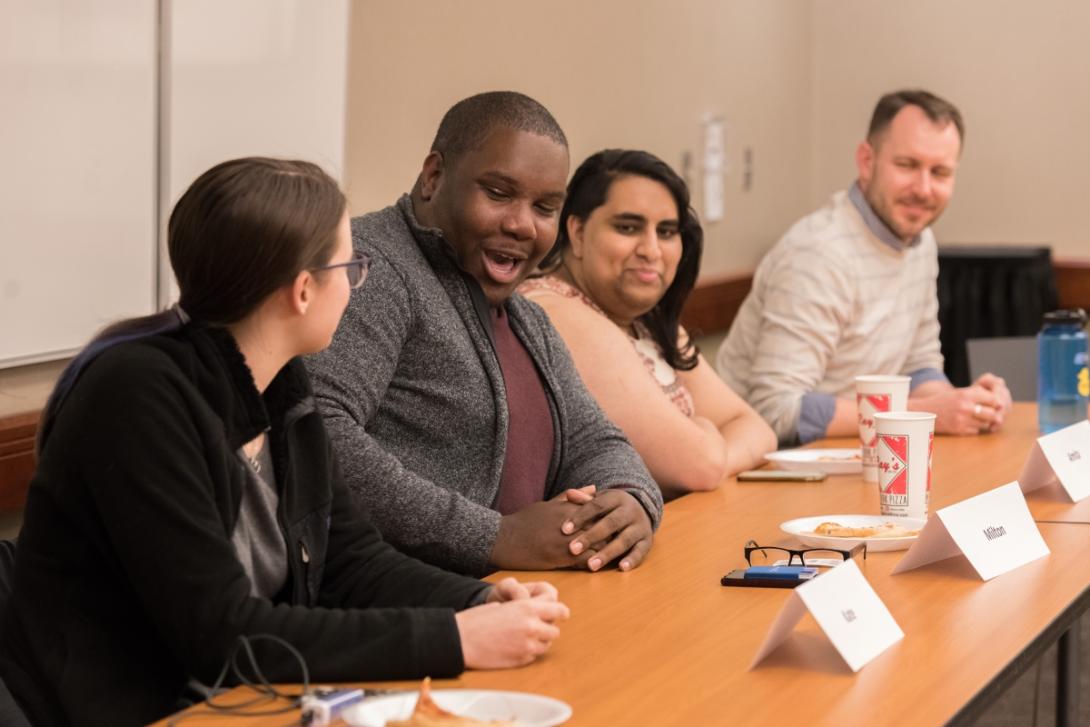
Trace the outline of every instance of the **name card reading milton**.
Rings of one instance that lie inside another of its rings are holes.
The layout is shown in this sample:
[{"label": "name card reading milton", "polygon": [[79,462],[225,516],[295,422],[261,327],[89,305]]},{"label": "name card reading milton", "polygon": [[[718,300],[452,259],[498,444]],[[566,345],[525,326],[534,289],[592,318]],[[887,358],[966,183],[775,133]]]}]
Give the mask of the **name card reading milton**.
[{"label": "name card reading milton", "polygon": [[1044,556],[1050,552],[1031,516],[1018,482],[1013,482],[939,510],[929,519],[916,541],[891,572],[896,574],[961,554],[965,556],[981,578],[987,580]]},{"label": "name card reading milton", "polygon": [[1028,492],[1058,482],[1072,501],[1077,502],[1090,495],[1090,421],[1083,421],[1038,438],[1028,457],[1018,481],[1023,491]]},{"label": "name card reading milton", "polygon": [[850,560],[795,588],[774,622],[749,667],[753,668],[780,645],[791,633],[807,609],[854,673],[902,638],[904,634],[884,604],[867,581],[854,561]]}]

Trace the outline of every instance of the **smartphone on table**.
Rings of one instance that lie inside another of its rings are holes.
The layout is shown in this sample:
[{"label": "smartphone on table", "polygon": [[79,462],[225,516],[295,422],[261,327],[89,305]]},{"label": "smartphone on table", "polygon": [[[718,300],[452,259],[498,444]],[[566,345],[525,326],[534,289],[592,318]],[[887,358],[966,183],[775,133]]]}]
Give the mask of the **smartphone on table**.
[{"label": "smartphone on table", "polygon": [[794,588],[810,580],[818,575],[817,569],[812,567],[798,566],[752,566],[748,568],[733,570],[721,578],[721,585],[727,587]]}]

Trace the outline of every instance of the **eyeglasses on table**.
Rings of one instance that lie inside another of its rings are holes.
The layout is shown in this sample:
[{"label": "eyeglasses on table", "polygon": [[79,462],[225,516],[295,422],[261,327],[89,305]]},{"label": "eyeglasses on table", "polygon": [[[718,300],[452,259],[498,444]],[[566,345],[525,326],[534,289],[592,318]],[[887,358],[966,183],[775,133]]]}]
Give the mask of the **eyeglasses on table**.
[{"label": "eyeglasses on table", "polygon": [[861,542],[850,549],[816,548],[791,549],[778,546],[763,546],[752,540],[748,540],[744,547],[744,552],[747,563],[751,566],[769,565],[781,559],[786,559],[788,565],[799,565],[806,566],[808,557],[813,561],[818,560],[839,558],[844,561],[854,558],[860,554],[866,559],[866,542]]}]

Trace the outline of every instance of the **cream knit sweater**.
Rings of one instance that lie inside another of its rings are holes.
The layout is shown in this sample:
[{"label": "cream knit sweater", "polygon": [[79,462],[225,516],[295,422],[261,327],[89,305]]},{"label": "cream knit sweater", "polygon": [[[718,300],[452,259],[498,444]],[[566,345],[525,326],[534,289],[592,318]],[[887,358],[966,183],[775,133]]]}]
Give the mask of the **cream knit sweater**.
[{"label": "cream knit sweater", "polygon": [[933,232],[925,229],[918,244],[899,251],[875,237],[845,192],[837,192],[824,207],[797,222],[764,257],[755,274],[753,285],[715,359],[720,376],[767,420],[783,443],[796,440],[803,395],[815,392],[841,397],[854,397],[854,376],[865,374],[909,374],[925,369],[942,369],[936,295],[937,249]]}]

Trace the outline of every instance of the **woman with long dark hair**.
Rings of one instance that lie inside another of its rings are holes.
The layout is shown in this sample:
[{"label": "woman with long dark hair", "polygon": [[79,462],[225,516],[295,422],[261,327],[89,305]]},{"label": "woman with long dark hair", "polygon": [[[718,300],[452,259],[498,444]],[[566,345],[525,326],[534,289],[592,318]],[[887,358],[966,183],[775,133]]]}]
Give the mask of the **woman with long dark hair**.
[{"label": "woman with long dark hair", "polygon": [[[345,199],[335,182],[316,166],[302,162],[251,158],[224,162],[200,176],[179,200],[169,220],[169,253],[181,294],[178,306],[164,313],[116,324],[99,335],[68,367],[47,405],[41,428],[39,466],[30,488],[0,652],[0,673],[34,724],[133,724],[150,722],[180,707],[190,683],[212,684],[239,638],[268,634],[297,648],[315,680],[334,681],[450,676],[467,667],[494,668],[528,663],[547,648],[567,611],[550,585],[507,579],[494,587],[422,564],[392,549],[353,503],[339,475],[300,357],[328,346],[353,289],[363,284],[369,260],[352,250]],[[271,681],[299,681],[297,660],[267,640],[256,644],[259,667]]]},{"label": "woman with long dark hair", "polygon": [[758,415],[714,374],[679,323],[680,313],[698,277],[703,241],[702,227],[691,207],[686,183],[660,159],[642,150],[604,150],[586,159],[570,180],[556,244],[539,266],[546,275],[527,281],[519,291],[544,308],[569,347],[581,376],[609,417],[625,431],[667,497],[715,487],[725,477],[756,465],[777,444],[772,431]]}]

